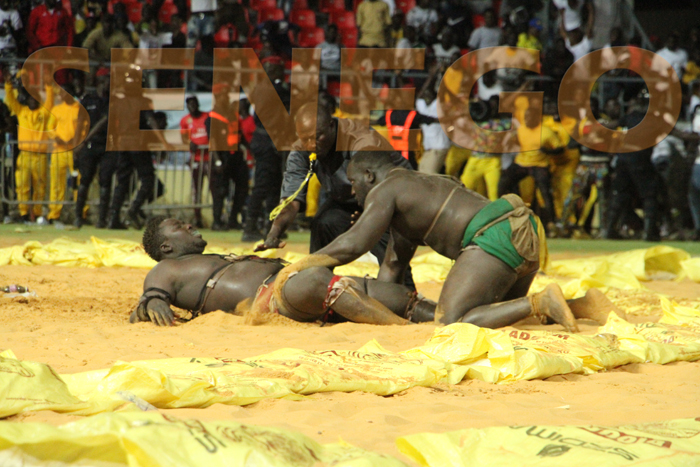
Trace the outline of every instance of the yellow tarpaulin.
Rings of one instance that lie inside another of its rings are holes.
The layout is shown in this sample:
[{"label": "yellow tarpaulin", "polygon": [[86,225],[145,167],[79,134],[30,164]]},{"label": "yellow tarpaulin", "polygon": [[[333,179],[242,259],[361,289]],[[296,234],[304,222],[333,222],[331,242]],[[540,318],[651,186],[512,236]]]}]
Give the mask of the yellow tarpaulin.
[{"label": "yellow tarpaulin", "polygon": [[301,434],[285,430],[247,425],[231,421],[204,421],[176,418],[156,413],[125,412],[99,415],[56,427],[45,424],[0,422],[0,466],[26,466],[155,467],[229,467],[233,466],[278,467],[311,467],[318,466],[357,467],[407,467],[404,463],[392,457],[363,450],[345,443],[322,445]]},{"label": "yellow tarpaulin", "polygon": [[[581,296],[590,288],[643,289],[641,281],[657,279],[677,279],[685,277],[700,283],[700,258],[691,258],[686,251],[666,246],[656,246],[651,248],[588,258],[552,261],[547,271],[564,288],[565,294],[571,298]],[[44,245],[36,241],[28,242],[22,246],[0,248],[0,265],[36,265],[47,264],[71,267],[117,267],[152,268],[156,263],[146,255],[140,243],[123,240],[104,240],[92,236],[90,242],[77,242],[65,237]],[[415,257],[411,263],[415,282],[444,281],[452,265],[452,261],[436,253],[429,253]],[[355,276],[376,275],[379,267],[375,264],[361,260],[336,269],[338,274]],[[276,250],[257,253],[262,256],[273,256],[281,253],[286,261],[295,262],[302,258],[305,254]],[[253,250],[238,250],[230,251],[210,246],[205,253],[222,253],[251,254]]]},{"label": "yellow tarpaulin", "polygon": [[8,350],[0,355],[0,417],[27,411],[48,409],[85,415],[116,410],[131,396],[159,408],[205,407],[215,404],[247,405],[268,398],[296,398],[315,393],[335,391],[361,391],[387,396],[415,386],[429,387],[439,382],[455,384],[465,378],[497,383],[507,383],[571,373],[588,374],[631,363],[650,362],[661,364],[677,361],[700,361],[700,312],[665,300],[663,304],[664,316],[659,323],[630,324],[611,312],[607,323],[593,337],[559,332],[514,329],[490,330],[463,323],[438,328],[423,346],[397,353],[386,351],[374,340],[356,351],[339,350],[313,351],[282,349],[265,355],[241,360],[230,358],[182,358],[135,362],[117,362],[109,369],[59,376],[45,364],[20,361]]},{"label": "yellow tarpaulin", "polygon": [[614,427],[594,426],[520,426],[471,429],[441,434],[417,434],[399,438],[397,444],[399,450],[425,467],[602,467],[633,466],[675,467],[695,467],[700,465],[700,418]]}]

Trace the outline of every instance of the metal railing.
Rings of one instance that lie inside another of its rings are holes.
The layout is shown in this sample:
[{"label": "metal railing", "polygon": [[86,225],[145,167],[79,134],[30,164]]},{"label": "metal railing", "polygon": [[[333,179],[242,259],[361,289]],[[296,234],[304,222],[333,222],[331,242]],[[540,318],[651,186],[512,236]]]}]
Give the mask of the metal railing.
[{"label": "metal railing", "polygon": [[[156,179],[153,192],[149,197],[150,201],[142,207],[146,211],[164,211],[171,215],[173,210],[181,212],[193,209],[207,209],[213,207],[210,186],[212,164],[202,162],[198,164],[205,169],[196,171],[197,177],[193,177],[197,163],[189,152],[175,151],[166,153],[157,147],[152,147],[151,155],[153,159]],[[50,205],[62,205],[61,218],[71,223],[74,218],[75,196],[78,180],[69,173],[66,180],[51,180],[51,164],[54,158],[51,153],[36,153],[46,158],[44,185],[44,197],[40,200],[29,199],[21,201],[17,199],[16,183],[17,159],[16,152],[19,141],[9,141],[0,147],[0,202],[16,210],[20,204],[29,206],[30,213],[33,206],[39,205],[43,207],[41,215],[46,216]],[[66,196],[62,199],[50,200],[51,182],[66,183]],[[133,200],[138,188],[138,178],[135,172],[131,175],[128,190],[130,194],[129,201]],[[86,205],[95,206],[99,204],[98,190],[91,189]],[[112,177],[112,195],[116,185],[116,172]],[[107,157],[118,157],[118,152],[106,152]],[[98,184],[97,175],[92,181],[91,186]],[[53,142],[48,141],[44,143],[53,147]],[[126,209],[130,203],[126,203],[121,209]],[[226,202],[231,203],[229,194]],[[198,190],[198,197],[193,195]],[[74,171],[79,170],[74,165]]]}]

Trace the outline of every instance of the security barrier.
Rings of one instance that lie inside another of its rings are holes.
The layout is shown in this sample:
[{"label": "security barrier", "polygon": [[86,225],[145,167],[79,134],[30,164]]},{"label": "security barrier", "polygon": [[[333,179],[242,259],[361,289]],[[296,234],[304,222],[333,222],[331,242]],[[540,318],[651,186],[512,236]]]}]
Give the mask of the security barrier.
[{"label": "security barrier", "polygon": [[[212,166],[217,162],[207,163],[195,162],[188,152],[166,152],[155,149],[152,153],[156,176],[153,193],[149,196],[150,202],[142,208],[146,211],[158,210],[165,211],[169,216],[180,217],[184,210],[212,208],[212,198],[209,186]],[[50,154],[39,154],[46,159],[37,165],[43,170],[38,179],[42,186],[30,188],[30,200],[20,201],[17,194],[18,147],[19,141],[9,141],[0,148],[0,201],[16,211],[20,204],[31,207],[40,206],[42,211],[35,211],[33,217],[46,216],[50,205],[63,205],[62,218],[69,222],[73,221],[76,192],[80,179],[77,164],[72,160],[66,178],[59,181],[66,187],[64,199],[50,201],[51,183],[57,178],[50,175],[55,158]],[[130,199],[134,196],[138,188],[139,182],[135,172],[131,178],[129,186]],[[97,189],[91,189],[87,205],[96,206],[99,202]],[[36,189],[43,193],[40,199],[31,197]],[[116,185],[116,174],[113,173],[111,187],[113,192]],[[119,157],[117,152],[109,152],[105,157]],[[97,176],[90,186],[97,187]],[[53,142],[46,142],[50,150],[53,146]],[[198,191],[198,196],[193,196]],[[204,218],[208,217],[206,212]]]}]

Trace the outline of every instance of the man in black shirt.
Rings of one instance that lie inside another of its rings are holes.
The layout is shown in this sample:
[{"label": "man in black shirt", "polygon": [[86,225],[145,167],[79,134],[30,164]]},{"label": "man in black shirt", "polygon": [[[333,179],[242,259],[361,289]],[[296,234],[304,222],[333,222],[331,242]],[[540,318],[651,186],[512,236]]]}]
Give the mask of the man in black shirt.
[{"label": "man in black shirt", "polygon": [[[631,208],[635,193],[643,201],[644,221],[644,241],[660,242],[658,193],[660,186],[660,178],[651,161],[653,148],[646,148],[638,151],[616,155],[614,164],[615,174],[612,184],[612,199],[605,228],[602,236],[609,239],[617,239],[622,238],[617,230],[619,221],[627,209]],[[637,126],[646,116],[646,102],[643,98],[639,97],[633,102],[631,111],[620,119],[620,127],[627,129]],[[650,115],[649,118],[661,118]]]},{"label": "man in black shirt", "polygon": [[[255,242],[264,239],[264,235],[258,230],[258,219],[263,216],[263,204],[266,211],[270,211],[277,205],[282,184],[284,153],[277,150],[270,134],[280,128],[284,127],[283,116],[270,111],[270,106],[265,105],[265,101],[274,97],[263,94],[260,87],[256,87],[252,92],[252,100],[257,104],[255,110],[255,121],[256,127],[249,147],[255,159],[255,166],[254,185],[247,203],[247,213],[242,238],[242,242]],[[277,94],[288,112],[290,105],[290,90],[284,81],[284,70],[281,60],[277,57],[270,57],[265,59],[263,65]],[[272,116],[272,123],[267,129],[262,123],[259,117],[262,112],[270,112],[265,121],[269,122]]]},{"label": "man in black shirt", "polygon": [[98,223],[95,227],[106,228],[112,185],[112,178],[117,166],[117,154],[104,152],[107,139],[107,115],[105,111],[109,103],[108,95],[109,89],[109,69],[103,68],[97,71],[96,80],[96,90],[83,95],[79,100],[90,116],[90,130],[84,142],[75,152],[76,166],[80,174],[80,183],[78,188],[74,226],[80,228],[84,221],[84,209],[87,199],[90,185],[99,168],[99,182],[100,190]]},{"label": "man in black shirt", "polygon": [[[140,185],[127,213],[127,217],[134,228],[141,229],[143,215],[140,208],[153,196],[156,181],[155,168],[150,150],[141,150],[119,151],[117,162],[117,183],[111,205],[108,229],[127,229],[120,219],[121,208],[128,195],[130,181],[132,173],[136,170]],[[134,112],[126,112],[122,115],[118,114],[114,122],[109,122],[108,126],[110,133],[114,132],[121,141],[119,147],[131,147],[138,146],[144,142],[140,130],[150,129],[155,131],[160,129],[154,115],[152,101],[143,95],[141,84],[138,80],[140,73],[136,73],[133,69],[128,69],[126,73],[123,92],[114,92],[111,97],[116,101],[111,103],[123,108],[140,109],[140,118],[133,119]],[[172,147],[157,132],[158,141],[169,151]]]}]

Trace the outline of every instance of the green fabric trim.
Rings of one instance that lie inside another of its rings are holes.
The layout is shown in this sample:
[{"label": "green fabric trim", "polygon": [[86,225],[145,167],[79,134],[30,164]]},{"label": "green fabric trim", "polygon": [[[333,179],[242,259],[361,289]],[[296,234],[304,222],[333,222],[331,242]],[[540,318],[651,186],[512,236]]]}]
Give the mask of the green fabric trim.
[{"label": "green fabric trim", "polygon": [[[512,243],[512,230],[508,218],[488,228],[477,238],[473,237],[480,229],[507,213],[513,211],[513,207],[506,199],[500,199],[491,203],[478,212],[466,228],[461,247],[465,248],[472,244],[477,245],[489,254],[501,260],[514,269],[523,264],[524,258],[519,255]],[[537,232],[537,224],[534,216],[530,215],[530,221]]]}]

